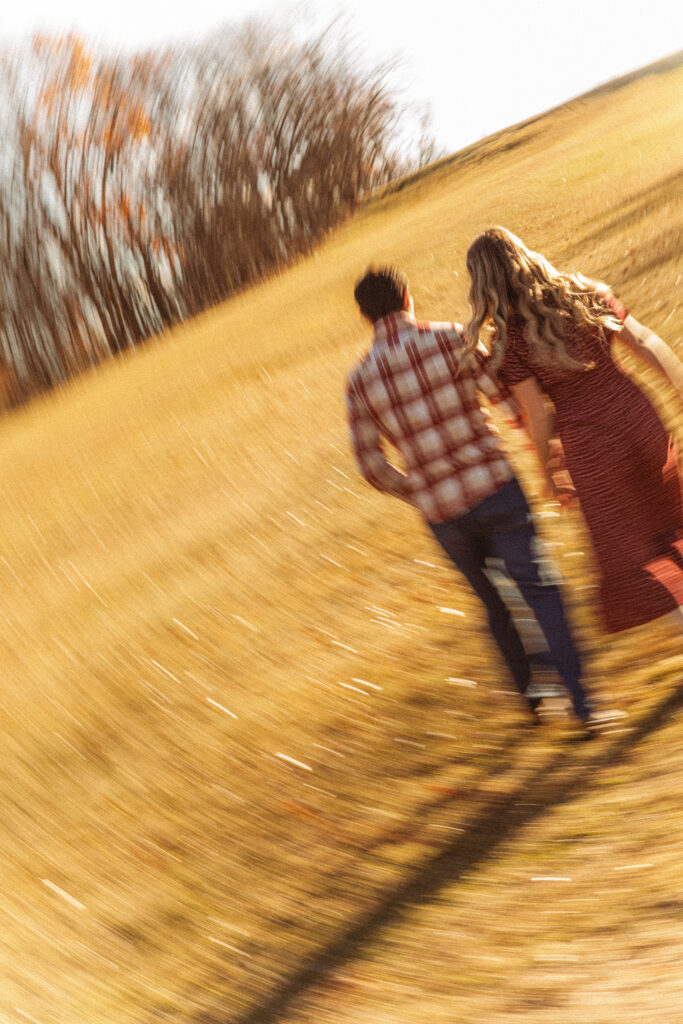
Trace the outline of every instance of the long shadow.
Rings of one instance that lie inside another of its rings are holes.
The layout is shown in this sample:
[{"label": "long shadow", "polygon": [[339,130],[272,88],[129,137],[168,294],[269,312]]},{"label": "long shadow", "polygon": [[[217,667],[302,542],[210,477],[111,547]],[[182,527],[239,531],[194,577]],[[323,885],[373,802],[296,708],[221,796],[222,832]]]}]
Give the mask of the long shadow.
[{"label": "long shadow", "polygon": [[429,860],[419,865],[376,906],[358,919],[282,984],[264,1003],[233,1020],[229,1024],[275,1024],[295,1000],[325,974],[333,971],[350,960],[383,929],[397,921],[405,905],[426,904],[441,891],[490,857],[497,847],[521,829],[544,815],[551,808],[567,803],[580,793],[597,767],[617,759],[662,725],[677,711],[683,708],[683,686],[673,691],[631,730],[610,741],[608,737],[594,740],[590,746],[580,748],[581,752],[563,749],[545,763],[510,794],[493,796],[484,800],[467,823],[463,834]]},{"label": "long shadow", "polygon": [[[653,255],[648,259],[640,262],[629,269],[621,272],[621,280],[625,282],[632,278],[637,279],[643,278],[652,271],[659,270],[664,264],[677,258],[678,254],[673,237],[673,233],[661,232],[651,240],[650,244]],[[659,243],[661,239],[664,244],[660,247]]]},{"label": "long shadow", "polygon": [[680,194],[681,174],[679,170],[662,178],[657,184],[631,194],[623,202],[612,217],[577,239],[573,239],[573,244],[580,248],[603,239],[608,235],[638,223],[675,199]]},{"label": "long shadow", "polygon": [[[422,801],[413,814],[412,821],[399,829],[402,841],[412,841],[424,831],[423,821],[436,811],[454,801],[459,794],[459,787],[435,786],[436,795],[431,799]],[[510,736],[509,741],[499,747],[497,753],[501,762],[489,771],[483,779],[479,782],[479,786],[490,785],[495,779],[508,773],[514,765],[514,759],[517,753],[529,745],[530,733],[521,730]],[[362,847],[361,856],[371,854],[375,848],[384,845],[390,841],[380,836],[367,840]],[[418,773],[423,781],[453,764],[452,759],[447,763],[437,763]]]}]

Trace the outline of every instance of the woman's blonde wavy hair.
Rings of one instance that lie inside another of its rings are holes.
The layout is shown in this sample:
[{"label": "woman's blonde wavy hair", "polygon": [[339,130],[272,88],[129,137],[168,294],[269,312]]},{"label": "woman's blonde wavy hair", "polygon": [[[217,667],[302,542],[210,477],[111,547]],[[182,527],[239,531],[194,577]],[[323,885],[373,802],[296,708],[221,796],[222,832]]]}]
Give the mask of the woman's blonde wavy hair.
[{"label": "woman's blonde wavy hair", "polygon": [[475,239],[467,252],[467,268],[471,278],[469,298],[472,316],[466,328],[466,334],[472,347],[476,345],[483,327],[493,325],[494,333],[491,351],[493,369],[500,364],[506,344],[508,315],[518,313],[525,322],[527,339],[532,357],[542,365],[569,370],[590,369],[595,364],[573,357],[568,348],[566,327],[570,325],[589,328],[599,328],[602,336],[606,338],[605,332],[620,331],[621,324],[599,293],[607,288],[578,274],[561,273],[543,256],[528,249],[519,238],[506,229],[498,226],[486,230]]}]

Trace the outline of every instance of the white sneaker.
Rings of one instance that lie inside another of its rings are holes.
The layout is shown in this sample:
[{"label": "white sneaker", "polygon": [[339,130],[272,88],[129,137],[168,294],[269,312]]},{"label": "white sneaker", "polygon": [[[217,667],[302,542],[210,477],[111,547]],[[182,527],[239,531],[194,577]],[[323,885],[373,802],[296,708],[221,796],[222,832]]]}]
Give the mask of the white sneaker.
[{"label": "white sneaker", "polygon": [[599,734],[610,726],[628,717],[628,713],[619,709],[600,709],[592,712],[589,718],[584,723],[584,738],[589,739]]},{"label": "white sneaker", "polygon": [[539,681],[531,682],[525,691],[525,696],[531,700],[546,698],[566,697],[568,692],[565,687],[556,682],[550,680],[548,681]]},{"label": "white sneaker", "polygon": [[599,725],[604,725],[628,717],[628,712],[618,709],[602,709],[591,712],[589,722]]}]

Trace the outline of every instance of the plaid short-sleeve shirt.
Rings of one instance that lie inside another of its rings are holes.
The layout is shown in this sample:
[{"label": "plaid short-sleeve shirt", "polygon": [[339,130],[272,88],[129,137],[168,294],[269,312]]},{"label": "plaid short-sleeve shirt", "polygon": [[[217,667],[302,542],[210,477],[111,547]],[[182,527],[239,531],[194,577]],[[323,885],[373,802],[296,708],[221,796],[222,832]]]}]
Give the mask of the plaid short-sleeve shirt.
[{"label": "plaid short-sleeve shirt", "polygon": [[[352,446],[361,473],[372,486],[414,504],[429,522],[443,522],[469,511],[515,476],[487,413],[480,403],[480,393],[517,421],[517,411],[511,399],[486,371],[483,353],[462,354],[466,341],[460,324],[419,322],[406,311],[395,313],[375,323],[372,348],[349,374],[346,395]],[[393,467],[387,459],[384,448],[386,440],[397,449],[403,459],[403,472]]]}]

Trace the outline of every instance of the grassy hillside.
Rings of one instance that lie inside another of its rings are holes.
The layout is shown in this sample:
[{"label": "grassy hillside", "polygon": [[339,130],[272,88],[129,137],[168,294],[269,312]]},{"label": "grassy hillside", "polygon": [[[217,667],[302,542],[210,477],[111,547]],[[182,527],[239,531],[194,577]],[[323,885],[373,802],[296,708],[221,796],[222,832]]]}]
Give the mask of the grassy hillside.
[{"label": "grassy hillside", "polygon": [[[591,688],[599,701],[618,704],[630,717],[594,744],[577,747],[561,718],[531,737],[483,631],[481,612],[410,510],[374,493],[359,480],[348,453],[343,404],[344,372],[368,339],[351,299],[352,284],[368,261],[398,261],[410,275],[418,315],[437,319],[466,316],[465,250],[477,230],[502,222],[556,262],[608,281],[639,317],[679,347],[683,69],[678,67],[593,95],[482,142],[371,203],[315,256],[149,347],[5,418],[0,425],[2,620],[1,772],[0,1019],[8,1024],[266,1024],[475,1024],[674,1021],[683,1003],[680,854],[683,837],[683,655],[679,636],[665,622],[607,640],[596,626],[590,552],[579,517],[541,520],[567,582],[571,615],[586,651]],[[667,422],[681,434],[683,415],[669,390],[643,378]],[[534,465],[518,437],[508,440],[530,494],[538,493]]]}]

